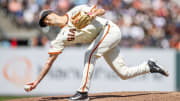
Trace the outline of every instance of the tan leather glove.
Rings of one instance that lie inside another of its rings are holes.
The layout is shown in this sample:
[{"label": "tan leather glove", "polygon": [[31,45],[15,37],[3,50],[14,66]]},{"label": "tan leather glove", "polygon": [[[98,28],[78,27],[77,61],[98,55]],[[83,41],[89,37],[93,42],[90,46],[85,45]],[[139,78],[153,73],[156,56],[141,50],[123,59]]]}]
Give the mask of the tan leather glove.
[{"label": "tan leather glove", "polygon": [[79,14],[78,14],[73,17],[72,17],[71,21],[74,26],[78,29],[81,29],[87,26],[87,25],[91,23],[94,18],[95,17],[85,12],[81,11],[80,10]]}]

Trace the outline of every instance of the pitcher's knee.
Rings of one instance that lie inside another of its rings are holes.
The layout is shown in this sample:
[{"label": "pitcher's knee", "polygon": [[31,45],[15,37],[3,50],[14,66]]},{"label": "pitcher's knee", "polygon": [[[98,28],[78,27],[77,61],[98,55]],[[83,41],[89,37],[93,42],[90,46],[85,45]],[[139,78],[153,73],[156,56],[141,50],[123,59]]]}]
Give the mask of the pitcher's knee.
[{"label": "pitcher's knee", "polygon": [[85,57],[87,57],[96,58],[96,59],[101,57],[101,56],[97,54],[97,53],[90,50],[87,50],[85,53]]},{"label": "pitcher's knee", "polygon": [[129,73],[128,68],[123,68],[125,69],[119,70],[122,72],[119,72],[119,75],[122,80],[126,80],[130,78],[130,77]]},{"label": "pitcher's knee", "polygon": [[123,80],[125,80],[130,79],[128,77],[123,75],[123,77],[121,74],[120,78]]}]

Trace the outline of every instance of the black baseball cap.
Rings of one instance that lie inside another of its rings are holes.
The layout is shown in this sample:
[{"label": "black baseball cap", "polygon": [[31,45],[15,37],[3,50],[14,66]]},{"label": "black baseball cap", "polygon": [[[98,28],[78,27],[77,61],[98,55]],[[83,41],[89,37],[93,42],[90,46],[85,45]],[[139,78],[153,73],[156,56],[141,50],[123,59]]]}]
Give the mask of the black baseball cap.
[{"label": "black baseball cap", "polygon": [[42,11],[41,11],[39,16],[40,20],[39,18],[39,23],[40,27],[45,27],[48,26],[44,23],[44,19],[50,14],[54,12],[51,10],[44,10]]}]

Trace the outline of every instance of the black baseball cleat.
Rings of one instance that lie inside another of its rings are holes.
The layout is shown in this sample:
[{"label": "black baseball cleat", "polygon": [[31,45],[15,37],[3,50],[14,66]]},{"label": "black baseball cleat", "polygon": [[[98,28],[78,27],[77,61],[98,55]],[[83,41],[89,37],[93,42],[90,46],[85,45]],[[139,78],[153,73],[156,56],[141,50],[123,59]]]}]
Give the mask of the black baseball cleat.
[{"label": "black baseball cleat", "polygon": [[88,93],[86,92],[76,92],[76,94],[69,98],[69,101],[89,101]]},{"label": "black baseball cleat", "polygon": [[163,70],[163,67],[158,64],[153,60],[149,60],[148,63],[148,64],[150,68],[150,72],[153,73],[159,73],[167,77],[169,76],[168,71],[167,72],[164,68]]}]

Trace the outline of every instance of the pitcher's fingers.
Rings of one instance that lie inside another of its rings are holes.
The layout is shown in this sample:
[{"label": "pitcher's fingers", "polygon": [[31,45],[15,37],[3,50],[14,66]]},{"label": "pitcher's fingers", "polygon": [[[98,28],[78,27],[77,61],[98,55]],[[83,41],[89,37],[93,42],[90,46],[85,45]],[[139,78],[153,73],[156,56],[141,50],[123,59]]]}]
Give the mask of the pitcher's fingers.
[{"label": "pitcher's fingers", "polygon": [[70,33],[69,32],[68,36],[76,36],[74,34]]},{"label": "pitcher's fingers", "polygon": [[29,83],[24,84],[26,85],[33,85],[33,82]]},{"label": "pitcher's fingers", "polygon": [[34,89],[32,85],[28,90],[31,91]]}]

